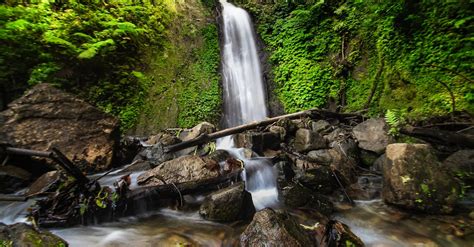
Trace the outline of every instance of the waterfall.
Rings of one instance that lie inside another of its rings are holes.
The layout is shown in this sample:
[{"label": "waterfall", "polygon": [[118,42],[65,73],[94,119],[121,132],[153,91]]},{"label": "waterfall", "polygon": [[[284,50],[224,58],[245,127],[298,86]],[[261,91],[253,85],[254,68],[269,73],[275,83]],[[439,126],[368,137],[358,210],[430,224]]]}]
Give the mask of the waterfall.
[{"label": "waterfall", "polygon": [[[222,58],[222,68],[224,95],[224,110],[223,123],[225,127],[231,127],[255,121],[264,120],[267,116],[267,110],[265,102],[265,95],[260,64],[258,56],[254,32],[249,14],[244,10],[233,5],[224,0],[221,0],[222,8],[224,40]],[[278,192],[276,182],[276,172],[270,161],[264,158],[255,158],[249,159],[244,157],[242,150],[234,148],[232,137],[225,137],[218,140],[218,147],[227,150],[233,155],[239,159],[243,160],[245,164],[245,170],[243,176],[246,183],[246,190],[251,193],[255,208],[258,210],[268,207],[275,207],[278,203]]]}]

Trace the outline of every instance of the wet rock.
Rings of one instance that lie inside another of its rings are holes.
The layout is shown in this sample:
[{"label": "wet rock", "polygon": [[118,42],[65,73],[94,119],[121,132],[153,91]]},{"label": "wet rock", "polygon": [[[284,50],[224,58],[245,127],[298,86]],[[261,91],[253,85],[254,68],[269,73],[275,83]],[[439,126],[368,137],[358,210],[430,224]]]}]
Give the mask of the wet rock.
[{"label": "wet rock", "polygon": [[282,187],[286,186],[286,184],[294,178],[295,174],[295,173],[290,162],[286,160],[281,160],[283,161],[276,162],[274,166],[275,166],[278,171],[278,177],[277,179],[279,184],[283,185]]},{"label": "wet rock", "polygon": [[451,155],[443,161],[444,166],[445,166],[451,170],[457,175],[466,181],[470,181],[474,180],[474,150],[462,150],[458,151]]},{"label": "wet rock", "polygon": [[375,162],[378,159],[379,155],[373,152],[368,151],[364,150],[361,150],[360,155],[360,160],[361,162],[364,167],[371,167]]},{"label": "wet rock", "polygon": [[312,131],[319,132],[319,133],[324,132],[327,130],[329,130],[331,126],[330,123],[324,120],[319,120],[315,122],[312,122],[311,127]]},{"label": "wet rock", "polygon": [[208,158],[212,159],[219,163],[219,162],[223,162],[232,157],[231,156],[226,150],[217,150],[208,155]]},{"label": "wet rock", "polygon": [[116,161],[118,164],[123,165],[130,164],[138,153],[139,153],[142,148],[142,144],[140,143],[140,139],[135,137],[130,136],[126,136],[120,140],[120,144],[116,154]]},{"label": "wet rock", "polygon": [[310,151],[307,156],[309,161],[296,160],[296,167],[300,169],[310,169],[323,165],[328,166],[336,171],[338,176],[340,176],[340,180],[347,185],[352,183],[356,177],[355,172],[355,168],[357,161],[346,153],[352,154],[347,149],[344,153],[343,150],[344,146],[340,146],[343,148],[322,149],[320,150]]},{"label": "wet rock", "polygon": [[321,149],[319,150],[315,150],[308,152],[307,156],[309,161],[315,162],[319,164],[326,165],[330,165],[333,160],[333,156],[330,149]]},{"label": "wet rock", "polygon": [[346,246],[361,247],[365,246],[361,239],[352,232],[349,227],[341,222],[334,220],[330,220],[326,225],[326,234],[327,234],[324,238],[326,246]]},{"label": "wet rock", "polygon": [[248,132],[244,133],[238,134],[234,137],[236,147],[243,148],[247,148],[251,149],[257,153],[262,154],[265,149],[278,149],[280,146],[280,139],[279,135],[271,132],[262,132],[264,133],[256,132]]},{"label": "wet rock", "polygon": [[31,174],[27,171],[19,167],[6,165],[7,166],[0,166],[0,193],[12,193],[16,191],[21,188],[25,187],[31,179]]},{"label": "wet rock", "polygon": [[39,230],[35,229],[31,226],[24,223],[19,223],[11,225],[6,225],[0,222],[0,245],[5,244],[5,246],[68,246],[67,242],[61,238],[53,234],[46,230]]},{"label": "wet rock", "polygon": [[175,154],[171,153],[166,153],[164,149],[164,145],[160,142],[150,147],[145,147],[134,159],[134,161],[139,160],[143,160],[148,161],[154,164],[160,164],[164,162],[175,158]]},{"label": "wet rock", "polygon": [[214,125],[210,123],[206,122],[202,122],[194,127],[181,138],[183,142],[184,141],[187,141],[196,138],[201,135],[204,134],[209,134],[215,132],[216,129]]},{"label": "wet rock", "polygon": [[383,118],[378,119],[370,119],[363,122],[354,127],[353,130],[354,137],[358,140],[359,146],[362,149],[374,152],[378,154],[382,154],[387,146],[391,141],[391,139],[388,135],[388,127]]},{"label": "wet rock", "polygon": [[182,141],[174,135],[172,135],[168,133],[159,133],[157,134],[152,136],[148,138],[148,139],[145,143],[150,145],[154,145],[158,143],[162,143],[165,146],[176,144]]},{"label": "wet rock", "polygon": [[293,123],[292,120],[291,120],[287,118],[283,118],[274,123],[274,127],[275,126],[283,127],[286,131],[287,134],[290,135],[294,134],[296,132],[297,128],[296,124]]},{"label": "wet rock", "polygon": [[163,163],[151,170],[147,171],[138,177],[137,181],[139,185],[144,185],[151,186],[163,184],[163,180],[167,183],[178,183],[195,181],[213,178],[219,176],[219,164],[215,161],[209,158],[190,155],[186,155]]},{"label": "wet rock", "polygon": [[282,196],[284,200],[285,206],[292,208],[304,207],[314,209],[323,214],[324,215],[330,215],[333,211],[333,205],[331,201],[326,196],[319,194],[315,193],[311,190],[305,187],[298,184],[291,183],[281,189]]},{"label": "wet rock", "polygon": [[309,169],[295,169],[296,176],[295,174],[294,180],[295,180],[314,191],[324,194],[330,194],[340,187],[334,177],[329,166],[314,165]]},{"label": "wet rock", "polygon": [[329,133],[329,134],[323,136],[327,139],[328,143],[333,143],[333,142],[345,140],[349,138],[350,134],[349,132],[341,128],[336,128],[336,129]]},{"label": "wet rock", "polygon": [[291,215],[283,211],[277,211],[267,208],[256,213],[252,221],[241,235],[240,238],[240,242],[241,246],[317,246],[316,242],[297,222]]},{"label": "wet rock", "polygon": [[245,190],[244,182],[241,182],[215,192],[207,196],[200,208],[199,213],[202,216],[206,219],[215,221],[228,222],[244,219],[248,219],[252,217],[255,212],[255,209],[253,205],[251,194]]},{"label": "wet rock", "polygon": [[383,154],[375,160],[373,164],[370,168],[371,171],[380,172],[384,171],[383,170],[384,163],[386,159],[386,155],[384,154]]},{"label": "wet rock", "polygon": [[223,169],[222,169],[224,173],[229,174],[227,173],[236,172],[242,170],[244,165],[242,161],[236,159],[231,157],[232,158],[229,158],[224,162]]},{"label": "wet rock", "polygon": [[108,169],[112,166],[112,160],[114,156],[114,151],[119,142],[119,121],[114,117],[103,112],[70,94],[61,91],[48,84],[43,83],[36,86],[28,91],[20,98],[10,103],[8,109],[0,113],[0,136],[4,136],[12,146],[41,151],[48,151],[53,147],[57,147],[82,170],[88,172],[100,171]]},{"label": "wet rock", "polygon": [[28,190],[25,195],[31,195],[44,192],[49,191],[58,183],[61,175],[59,171],[51,171],[46,173],[41,176],[34,182],[30,185]]},{"label": "wet rock", "polygon": [[281,141],[285,140],[285,138],[287,134],[287,133],[286,129],[280,126],[271,126],[269,129],[270,132],[278,135],[279,136]]},{"label": "wet rock", "polygon": [[460,186],[458,182],[434,155],[434,150],[428,144],[411,144],[399,143],[387,145],[386,158],[383,167],[384,182],[382,196],[385,202],[405,208],[423,211],[429,213],[451,213],[460,193]]},{"label": "wet rock", "polygon": [[324,139],[321,135],[316,132],[306,129],[301,128],[297,130],[295,137],[294,143],[294,147],[297,152],[304,152],[312,150],[326,148],[327,144],[326,139]]},{"label": "wet rock", "polygon": [[371,200],[375,199],[380,198],[382,189],[383,178],[380,176],[361,176],[357,178],[357,183],[352,184],[347,190],[349,197],[354,200]]}]

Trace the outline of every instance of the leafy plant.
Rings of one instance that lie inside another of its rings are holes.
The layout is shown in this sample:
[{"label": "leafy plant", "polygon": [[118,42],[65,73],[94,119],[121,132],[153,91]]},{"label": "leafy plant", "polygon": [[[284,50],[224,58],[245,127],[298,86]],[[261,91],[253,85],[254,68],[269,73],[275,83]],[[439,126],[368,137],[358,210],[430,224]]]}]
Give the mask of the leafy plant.
[{"label": "leafy plant", "polygon": [[401,127],[406,123],[405,114],[406,111],[400,110],[387,110],[385,115],[385,119],[390,128],[389,130],[389,134],[396,136],[398,135]]}]

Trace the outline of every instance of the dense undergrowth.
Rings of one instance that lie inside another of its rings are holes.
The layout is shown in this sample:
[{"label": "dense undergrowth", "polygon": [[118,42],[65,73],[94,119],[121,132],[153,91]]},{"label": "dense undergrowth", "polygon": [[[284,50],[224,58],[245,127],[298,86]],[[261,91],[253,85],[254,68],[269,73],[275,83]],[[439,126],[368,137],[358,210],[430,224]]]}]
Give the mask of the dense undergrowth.
[{"label": "dense undergrowth", "polygon": [[[186,85],[178,89],[190,95],[179,99],[181,111],[179,124],[189,126],[198,121],[215,119],[220,97],[218,87],[217,66],[219,62],[217,43],[217,34],[211,25],[202,35],[198,30],[190,28],[178,34],[171,33],[172,24],[183,20],[179,12],[179,5],[185,5],[184,1],[159,0],[139,1],[116,0],[112,1],[39,1],[35,3],[8,1],[0,6],[0,89],[2,108],[10,101],[17,97],[27,88],[38,83],[48,82],[80,96],[104,110],[119,117],[124,131],[136,125],[147,104],[150,91],[158,85],[168,84],[168,87],[173,87],[173,81],[191,78],[177,74],[162,77],[154,74],[153,62],[164,65],[174,63],[178,66],[184,66],[185,61],[172,61],[166,52],[168,47],[173,46],[173,35],[202,36],[206,37],[206,45],[209,49],[194,50],[195,56],[202,58],[194,64],[196,72],[204,69],[205,75],[193,75],[194,81],[185,83],[203,90],[202,85],[191,85],[199,79],[211,81],[208,89],[201,96],[208,97],[196,98],[197,92]],[[170,118],[166,114],[152,116],[158,118]],[[193,114],[192,120],[187,118]],[[153,97],[160,97],[159,93]],[[162,109],[157,110],[163,113]]]},{"label": "dense undergrowth", "polygon": [[373,115],[382,113],[388,109],[404,112],[408,117],[421,118],[432,115],[445,114],[457,110],[474,111],[473,43],[474,19],[472,2],[462,0],[457,1],[405,0],[390,1],[360,0],[278,1],[250,1],[240,0],[238,4],[251,11],[257,23],[257,30],[265,43],[270,54],[270,61],[273,67],[273,76],[278,88],[277,93],[284,106],[286,111],[292,112],[313,107],[323,107],[330,101],[336,101],[347,110],[354,111],[366,109]]},{"label": "dense undergrowth", "polygon": [[148,93],[144,107],[134,131],[135,134],[145,134],[169,127],[191,127],[202,121],[206,121],[218,124],[221,110],[221,89],[219,83],[220,78],[219,71],[220,55],[216,22],[214,17],[212,1],[189,0],[176,4],[177,14],[175,20],[170,26],[168,35],[163,50],[156,54],[150,54],[149,67],[145,74],[149,75],[153,82]]}]

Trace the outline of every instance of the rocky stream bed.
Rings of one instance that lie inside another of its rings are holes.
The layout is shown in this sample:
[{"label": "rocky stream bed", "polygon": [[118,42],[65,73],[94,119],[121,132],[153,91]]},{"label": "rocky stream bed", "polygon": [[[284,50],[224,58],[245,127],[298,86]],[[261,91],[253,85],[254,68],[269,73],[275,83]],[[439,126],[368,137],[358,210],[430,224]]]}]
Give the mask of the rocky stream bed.
[{"label": "rocky stream bed", "polygon": [[[119,137],[117,121],[82,101],[47,84],[40,84],[9,105],[9,109],[0,113],[1,160],[0,173],[0,246],[165,246],[174,245],[197,246],[408,246],[471,246],[474,242],[474,207],[472,193],[468,190],[473,178],[474,150],[465,143],[443,145],[438,142],[401,135],[394,137],[388,134],[389,127],[383,119],[367,119],[341,114],[304,114],[295,118],[282,118],[275,122],[236,134],[233,138],[236,149],[220,150],[213,141],[174,152],[165,152],[167,147],[217,132],[212,124],[202,123],[191,129],[171,129],[146,137]],[[269,168],[277,178],[278,202],[271,208],[260,209],[255,203],[250,177],[258,173],[261,166]],[[81,183],[50,159],[8,153],[8,147],[47,151],[56,146],[87,176],[88,183]],[[459,126],[454,129],[439,129],[461,133],[467,138],[473,138],[472,128],[464,131],[468,126]],[[472,121],[471,116],[461,115],[457,117]]]}]

